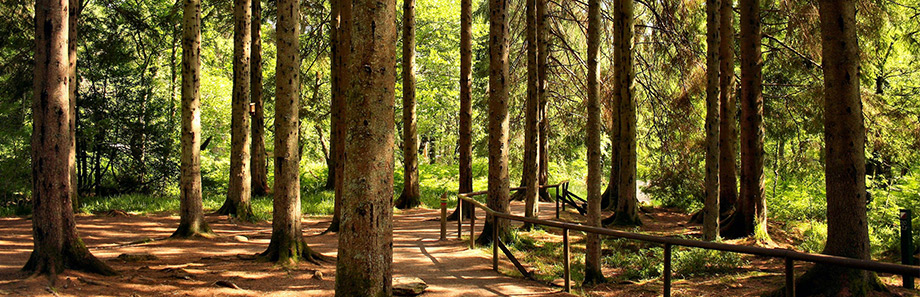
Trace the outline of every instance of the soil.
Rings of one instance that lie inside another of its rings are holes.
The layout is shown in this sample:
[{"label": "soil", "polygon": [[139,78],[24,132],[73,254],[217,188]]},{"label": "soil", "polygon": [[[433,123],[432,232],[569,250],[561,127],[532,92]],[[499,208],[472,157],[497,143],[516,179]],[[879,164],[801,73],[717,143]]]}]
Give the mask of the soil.
[{"label": "soil", "polygon": [[[135,215],[122,212],[111,212],[98,215],[77,215],[77,226],[84,241],[94,254],[120,272],[119,276],[107,277],[67,270],[52,282],[46,277],[30,277],[20,271],[32,249],[31,220],[24,218],[0,218],[0,295],[30,296],[334,296],[335,263],[302,263],[292,268],[279,267],[270,263],[253,260],[253,255],[267,248],[271,232],[271,223],[248,224],[237,222],[225,216],[209,215],[206,219],[218,236],[210,239],[190,240],[167,239],[178,224],[178,217],[172,214]],[[502,274],[492,271],[490,250],[468,248],[468,238],[457,239],[456,222],[448,222],[446,241],[440,241],[440,210],[414,209],[395,213],[393,276],[421,277],[430,286],[422,296],[573,296],[560,291],[561,279],[549,284],[506,275],[515,268],[503,257],[500,262]],[[751,263],[734,274],[674,280],[672,296],[738,296],[761,295],[783,285],[782,261],[767,258],[747,257]],[[690,217],[675,210],[643,208],[641,232],[659,235],[699,234],[699,226],[685,223]],[[578,290],[578,294],[596,296],[661,296],[662,280],[610,283]],[[329,216],[304,217],[304,235],[311,248],[327,256],[335,256],[337,248],[336,234],[321,234],[329,224]],[[890,285],[894,296],[918,296],[917,291],[898,288],[900,277],[883,276],[882,280]],[[541,203],[541,218],[551,219],[555,216],[553,203]],[[581,222],[582,218],[570,208],[562,214],[563,220]],[[771,234],[775,239],[791,237],[777,231],[783,228],[771,226]],[[512,202],[512,212],[523,213],[523,202]],[[770,243],[778,247],[792,247],[793,241]],[[608,267],[604,273],[610,277],[619,273],[615,267]],[[482,227],[484,213],[478,210],[477,229]],[[797,263],[796,270],[800,274],[808,268],[804,263]],[[465,221],[464,236],[470,231]],[[576,231],[572,240],[580,240]],[[753,244],[742,240],[733,243]]]}]

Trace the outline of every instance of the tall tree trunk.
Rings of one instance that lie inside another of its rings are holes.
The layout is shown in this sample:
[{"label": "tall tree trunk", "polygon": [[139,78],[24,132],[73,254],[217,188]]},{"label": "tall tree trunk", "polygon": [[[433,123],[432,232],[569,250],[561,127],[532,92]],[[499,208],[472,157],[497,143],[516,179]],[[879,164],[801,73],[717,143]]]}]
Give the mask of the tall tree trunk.
[{"label": "tall tree trunk", "polygon": [[109,275],[114,275],[115,271],[94,257],[85,246],[76,233],[71,197],[73,193],[71,179],[73,145],[72,138],[69,90],[68,5],[68,0],[38,0],[35,5],[35,64],[33,80],[33,99],[32,170],[33,234],[34,250],[22,270],[37,274],[47,274],[53,277],[68,268]]},{"label": "tall tree trunk", "polygon": [[394,148],[395,64],[395,47],[397,34],[395,1],[353,0],[354,19],[352,36],[351,57],[354,62],[349,64],[348,73],[352,74],[347,99],[349,108],[345,168],[345,198],[342,210],[342,226],[339,236],[335,291],[336,296],[392,296],[392,237]]},{"label": "tall tree trunk", "polygon": [[229,187],[227,200],[217,213],[235,216],[244,221],[250,221],[254,219],[251,208],[250,141],[250,124],[249,119],[250,92],[251,14],[251,0],[234,0],[234,54],[233,77],[234,75],[231,121],[231,142]]},{"label": "tall tree trunk", "polygon": [[[461,33],[460,52],[461,56],[460,83],[460,97],[459,130],[458,144],[459,148],[459,193],[466,193],[473,192],[472,173],[472,103],[471,86],[472,80],[471,76],[472,70],[472,50],[471,46],[472,40],[472,0],[461,0]],[[468,202],[463,201],[458,203],[458,209],[462,210],[463,218],[469,218],[473,205]],[[461,213],[455,210],[449,217],[450,221],[459,219]]]},{"label": "tall tree trunk", "polygon": [[741,159],[740,194],[736,210],[722,228],[722,236],[726,238],[737,238],[754,235],[758,240],[770,240],[767,231],[763,168],[764,157],[763,152],[764,130],[763,126],[762,69],[761,45],[760,0],[741,0],[739,4],[740,12],[740,51],[741,73],[740,88],[741,114],[740,128],[741,132]]},{"label": "tall tree trunk", "polygon": [[402,193],[396,203],[396,207],[400,209],[410,209],[420,205],[420,197],[418,163],[419,140],[417,131],[416,98],[415,55],[416,40],[415,27],[415,0],[403,0],[403,46],[402,75],[403,83],[402,96],[403,110],[402,114],[403,124],[404,187]]},{"label": "tall tree trunk", "polygon": [[[524,151],[522,178],[522,184],[525,188],[523,199],[525,203],[525,217],[536,217],[538,210],[537,199],[539,195],[539,141],[538,137],[539,129],[538,115],[539,109],[537,50],[535,0],[526,0],[526,26],[527,66],[527,95],[525,104]],[[525,222],[523,226],[524,230],[531,230],[533,225]]]},{"label": "tall tree trunk", "polygon": [[[495,211],[507,213],[510,208],[508,165],[508,131],[509,127],[508,108],[509,93],[507,84],[509,76],[508,52],[508,0],[489,0],[490,18],[489,34],[490,64],[489,95],[489,147],[488,194],[487,206]],[[497,220],[492,216],[487,216],[483,231],[478,238],[477,243],[481,245],[491,244],[495,236],[504,239],[510,238],[510,222],[506,220]],[[493,234],[493,228],[497,228],[499,234]]]},{"label": "tall tree trunk", "polygon": [[264,259],[284,265],[292,265],[302,260],[313,262],[327,260],[325,257],[311,250],[302,237],[299,167],[300,160],[299,141],[299,113],[301,93],[300,80],[300,67],[301,63],[299,38],[300,34],[300,8],[298,0],[279,0],[277,4],[278,12],[276,27],[276,45],[277,49],[276,68],[276,85],[274,149],[274,170],[272,235],[268,248],[260,256]]},{"label": "tall tree trunk", "polygon": [[633,55],[632,50],[634,17],[633,1],[623,0],[615,0],[614,5],[616,12],[614,16],[614,54],[615,58],[614,81],[614,101],[618,106],[619,134],[618,143],[619,163],[617,183],[617,204],[614,215],[604,220],[603,224],[634,225],[641,224],[638,214],[638,201],[636,195],[637,152],[636,147],[636,127],[637,123],[635,94],[633,85],[635,74],[633,66]]},{"label": "tall tree trunk", "polygon": [[[587,41],[588,45],[587,110],[587,164],[588,168],[586,184],[587,188],[588,211],[587,216],[587,226],[601,227],[601,179],[602,174],[601,165],[600,130],[601,115],[599,93],[598,55],[600,44],[600,7],[599,0],[588,0],[588,35]],[[586,237],[586,247],[584,283],[589,284],[604,283],[605,279],[602,272],[601,252],[602,248],[599,234],[589,233]]]},{"label": "tall tree trunk", "polygon": [[[548,49],[547,26],[547,0],[536,0],[536,25],[537,47],[537,96],[539,100],[537,118],[539,125],[537,138],[539,139],[539,185],[547,185],[549,176],[548,173],[549,160],[548,147],[548,135],[549,123],[546,117],[547,96],[546,91],[547,63],[549,54]],[[546,189],[541,188],[539,197],[543,201],[549,202],[553,201],[550,197]]]},{"label": "tall tree trunk", "polygon": [[81,0],[69,0],[68,37],[68,58],[69,63],[68,72],[68,92],[69,104],[70,122],[71,152],[69,158],[71,182],[71,198],[74,211],[79,211],[80,207],[79,198],[79,187],[76,162],[76,125],[78,115],[76,106],[78,90],[77,67],[77,39],[79,19],[81,8]]},{"label": "tall tree trunk", "polygon": [[737,137],[736,120],[735,116],[737,112],[736,103],[732,93],[734,81],[734,53],[732,47],[734,31],[733,24],[733,0],[722,0],[720,11],[720,37],[719,54],[721,58],[720,63],[720,130],[719,178],[720,190],[719,199],[720,217],[726,217],[733,211],[737,198],[736,147]]},{"label": "tall tree trunk", "polygon": [[254,106],[255,110],[252,116],[252,120],[251,165],[252,195],[267,195],[270,191],[267,178],[267,153],[265,147],[265,119],[263,93],[263,75],[261,35],[261,0],[252,0],[251,41],[251,72],[250,76],[251,94],[251,101]]},{"label": "tall tree trunk", "polygon": [[200,165],[201,123],[200,94],[200,47],[201,43],[200,28],[201,24],[200,13],[200,0],[184,0],[182,50],[181,121],[181,147],[182,153],[180,163],[180,223],[178,228],[171,237],[194,237],[209,236],[212,232],[204,219],[202,201],[202,191]]},{"label": "tall tree trunk", "polygon": [[[825,142],[826,147],[825,168],[827,203],[827,241],[823,254],[866,260],[870,259],[870,246],[867,221],[865,170],[865,130],[860,93],[860,60],[857,33],[855,0],[832,1],[822,0],[819,5],[822,39],[822,49],[825,92],[824,96]],[[874,274],[861,270],[817,264],[798,281],[799,294],[833,296],[851,295],[858,296],[866,295],[871,286],[878,286],[878,281]]]},{"label": "tall tree trunk", "polygon": [[349,76],[343,74],[349,68],[350,52],[346,49],[350,49],[351,43],[352,3],[348,0],[334,0],[333,18],[335,27],[333,31],[335,40],[331,42],[335,48],[333,52],[333,63],[331,120],[332,124],[331,151],[335,163],[334,174],[336,176],[334,188],[334,212],[332,222],[325,232],[338,232],[341,222],[341,214],[343,201],[345,154],[347,116],[346,109],[346,93],[349,87]]},{"label": "tall tree trunk", "polygon": [[707,71],[706,106],[706,117],[705,121],[706,135],[705,174],[705,196],[703,212],[703,225],[702,236],[704,240],[713,241],[719,236],[719,220],[720,210],[719,206],[720,148],[719,138],[720,132],[720,103],[719,99],[720,93],[720,20],[721,0],[707,0],[706,4],[707,24]]}]

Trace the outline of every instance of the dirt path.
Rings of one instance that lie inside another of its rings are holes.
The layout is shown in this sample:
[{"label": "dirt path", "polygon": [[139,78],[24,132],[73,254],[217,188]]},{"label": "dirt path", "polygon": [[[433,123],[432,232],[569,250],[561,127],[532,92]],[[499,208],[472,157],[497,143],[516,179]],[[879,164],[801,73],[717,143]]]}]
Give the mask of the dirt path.
[{"label": "dirt path", "polygon": [[[29,296],[282,296],[333,296],[335,263],[326,263],[321,266],[307,263],[292,269],[283,269],[267,263],[241,259],[240,255],[250,255],[263,251],[270,240],[271,223],[236,224],[221,216],[208,216],[208,221],[219,237],[208,240],[162,240],[176,228],[178,217],[166,215],[127,216],[117,214],[113,216],[78,216],[77,223],[81,236],[96,256],[107,262],[120,272],[120,276],[106,277],[69,271],[58,279],[53,288],[45,278],[25,279],[20,271],[31,251],[31,221],[21,218],[0,218],[0,295]],[[416,276],[426,281],[430,287],[423,296],[565,296],[559,289],[528,280],[501,275],[491,270],[491,256],[487,251],[467,249],[467,242],[456,240],[456,224],[449,224],[448,241],[438,241],[440,226],[438,210],[417,209],[398,213],[394,217],[394,276]],[[333,257],[337,249],[337,237],[333,234],[319,234],[328,224],[328,216],[304,219],[304,233],[312,249]],[[134,254],[147,253],[157,256],[156,260],[124,261],[115,258],[124,253]],[[243,289],[222,288],[214,284],[219,281],[229,281]],[[484,216],[480,211],[478,220],[480,227]],[[547,203],[543,209],[550,210],[551,206]],[[506,260],[501,265],[510,267]]]}]

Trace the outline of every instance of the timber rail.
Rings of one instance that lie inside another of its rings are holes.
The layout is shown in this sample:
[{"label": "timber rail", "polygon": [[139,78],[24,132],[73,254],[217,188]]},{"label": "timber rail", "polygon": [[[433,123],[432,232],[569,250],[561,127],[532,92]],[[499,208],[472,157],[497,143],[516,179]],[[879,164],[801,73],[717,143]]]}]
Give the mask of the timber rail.
[{"label": "timber rail", "polygon": [[[682,246],[739,253],[784,259],[785,269],[786,296],[795,296],[794,261],[801,261],[900,275],[906,280],[912,281],[912,277],[920,277],[920,266],[896,264],[821,254],[805,253],[788,249],[768,248],[712,242],[680,238],[658,236],[621,231],[560,221],[538,219],[497,212],[477,201],[473,197],[487,194],[485,191],[458,194],[458,207],[462,207],[461,199],[476,206],[471,209],[470,228],[470,248],[475,247],[475,209],[480,208],[495,219],[504,219],[562,229],[563,239],[563,252],[564,290],[569,293],[571,289],[570,256],[570,230],[660,244],[664,246],[663,296],[670,296],[671,286],[671,251],[673,246]],[[498,271],[499,248],[525,277],[532,278],[531,273],[526,270],[501,241],[501,237],[495,236],[492,248],[493,270]],[[564,209],[566,202],[559,198],[567,196],[567,181],[554,185],[544,185],[540,188],[556,188],[556,218],[559,218],[560,203]],[[446,194],[442,198],[442,223],[441,238],[446,240]],[[459,216],[457,224],[457,239],[461,237],[463,221],[463,216]],[[497,224],[493,224],[493,234],[497,233]],[[511,188],[512,192],[524,188]]]}]

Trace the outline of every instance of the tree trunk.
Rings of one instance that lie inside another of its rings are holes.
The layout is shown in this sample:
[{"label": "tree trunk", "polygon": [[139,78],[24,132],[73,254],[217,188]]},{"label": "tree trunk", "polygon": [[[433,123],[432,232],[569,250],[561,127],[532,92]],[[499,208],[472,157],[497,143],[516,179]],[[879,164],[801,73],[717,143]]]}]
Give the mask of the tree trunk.
[{"label": "tree trunk", "polygon": [[231,122],[231,142],[229,187],[227,200],[217,213],[235,216],[244,221],[250,221],[254,219],[251,208],[250,141],[250,120],[249,115],[250,91],[251,13],[251,0],[234,0],[234,43],[233,88]]},{"label": "tree trunk", "polygon": [[619,157],[617,179],[617,204],[614,215],[604,220],[603,224],[632,225],[641,224],[638,214],[638,201],[636,195],[636,171],[637,167],[636,132],[637,119],[636,112],[636,102],[633,83],[635,75],[633,64],[633,55],[632,50],[634,17],[633,1],[621,0],[614,0],[616,11],[614,18],[615,25],[614,48],[614,54],[616,62],[614,73],[614,101],[618,106],[619,137],[617,141]]},{"label": "tree trunk", "polygon": [[403,120],[403,151],[404,185],[402,193],[396,203],[396,207],[400,209],[409,209],[421,205],[420,198],[418,163],[419,140],[417,131],[416,98],[415,55],[416,40],[415,27],[415,0],[403,0],[403,46],[402,75],[403,83],[402,96],[403,110],[402,114]]},{"label": "tree trunk", "polygon": [[[825,110],[825,168],[827,203],[827,241],[822,254],[870,260],[870,246],[867,221],[865,170],[865,130],[860,93],[860,62],[856,23],[855,0],[832,1],[822,0],[819,4],[822,38],[822,50],[825,88],[824,106]],[[866,295],[871,286],[879,285],[875,274],[860,270],[817,264],[798,281],[799,294],[832,296],[851,295],[859,296]]]},{"label": "tree trunk", "polygon": [[334,175],[336,176],[334,188],[334,212],[332,222],[325,232],[338,232],[341,222],[341,215],[343,199],[345,152],[347,116],[346,109],[346,92],[349,87],[349,76],[343,74],[349,68],[350,54],[349,50],[351,43],[352,3],[348,0],[334,0],[335,8],[333,14],[335,39],[331,44],[337,48],[333,50],[332,104],[332,135],[331,139],[332,145],[332,158],[335,162]]},{"label": "tree trunk", "polygon": [[[460,52],[461,56],[459,134],[458,142],[459,150],[459,193],[466,193],[473,192],[472,173],[472,97],[471,93],[472,53],[471,42],[472,44],[472,0],[461,0],[461,35]],[[469,218],[471,214],[472,204],[464,201],[458,203],[458,208],[462,206],[463,218]],[[451,220],[458,220],[461,214],[456,210],[447,218]]]},{"label": "tree trunk", "polygon": [[353,4],[354,19],[352,36],[351,57],[355,63],[349,63],[348,72],[351,76],[347,99],[348,113],[345,170],[345,198],[342,210],[342,226],[339,236],[335,291],[336,296],[392,296],[392,237],[394,148],[395,64],[395,47],[397,34],[395,1],[355,0]]},{"label": "tree trunk", "polygon": [[79,238],[76,232],[71,198],[72,190],[71,176],[73,147],[68,83],[70,74],[68,38],[69,33],[68,0],[38,0],[35,5],[35,64],[33,80],[33,91],[32,175],[33,229],[34,249],[23,270],[35,274],[46,274],[52,277],[62,272],[65,268],[76,269],[112,276],[116,272],[93,256]]},{"label": "tree trunk", "polygon": [[272,234],[269,246],[260,256],[267,260],[288,266],[303,260],[314,262],[328,260],[324,256],[312,251],[302,237],[299,167],[300,156],[299,145],[299,113],[301,92],[300,83],[300,69],[301,61],[299,49],[300,23],[300,8],[298,0],[279,0],[277,4],[278,12],[276,27],[277,41],[276,85],[274,149],[274,159],[273,208]]},{"label": "tree trunk", "polygon": [[703,213],[703,223],[702,236],[704,240],[711,241],[716,239],[719,234],[719,193],[720,189],[719,185],[720,145],[719,141],[720,129],[720,103],[719,99],[720,93],[720,20],[721,0],[707,0],[706,4],[707,24],[707,68],[706,109],[705,129],[706,133],[705,178],[704,184],[705,194]]},{"label": "tree trunk", "polygon": [[732,95],[734,74],[734,53],[732,47],[734,31],[733,22],[732,0],[721,0],[720,35],[721,39],[719,53],[721,58],[720,63],[720,130],[719,178],[720,190],[719,199],[720,217],[725,218],[733,211],[737,198],[736,149],[737,136],[736,121],[735,117],[737,112],[735,99]]},{"label": "tree trunk", "polygon": [[200,0],[184,0],[182,51],[181,119],[181,148],[182,152],[180,170],[180,223],[178,228],[172,236],[181,238],[209,236],[211,231],[203,216],[201,174],[200,170],[201,116],[200,101],[200,46],[201,42],[200,29],[201,24],[200,15]]},{"label": "tree trunk", "polygon": [[[588,168],[586,184],[587,188],[588,211],[587,216],[587,226],[601,227],[601,180],[602,172],[601,168],[600,127],[601,116],[599,94],[598,56],[600,41],[600,7],[599,0],[589,0],[588,7],[588,55],[587,100],[587,164]],[[586,237],[586,247],[584,283],[589,284],[604,283],[605,279],[602,272],[601,252],[602,248],[599,234],[589,233]]]},{"label": "tree trunk", "polygon": [[[507,84],[509,79],[508,50],[508,0],[489,0],[490,17],[489,36],[490,64],[489,93],[489,158],[488,181],[488,195],[487,206],[493,210],[499,212],[507,213],[510,208],[509,199],[508,150],[508,132],[509,128],[508,107],[509,92]],[[481,245],[490,245],[496,235],[505,240],[510,237],[510,222],[503,220],[496,221],[494,216],[487,216],[483,231],[477,239],[477,243]],[[493,228],[497,228],[499,234],[493,234]]]},{"label": "tree trunk", "polygon": [[764,131],[763,124],[762,72],[761,43],[760,4],[759,0],[741,0],[739,4],[740,12],[740,49],[741,71],[740,89],[741,113],[740,127],[741,133],[741,158],[740,195],[736,210],[722,228],[722,236],[726,238],[737,238],[754,235],[758,240],[770,240],[767,231],[763,168],[764,157],[763,152]]},{"label": "tree trunk", "polygon": [[[538,210],[537,199],[539,195],[539,141],[538,137],[539,129],[538,116],[539,108],[537,50],[535,0],[526,0],[526,26],[527,66],[527,95],[525,104],[524,151],[522,178],[522,186],[525,187],[523,198],[525,202],[525,217],[536,217]],[[523,230],[532,230],[532,224],[524,222]]]},{"label": "tree trunk", "polygon": [[78,90],[77,67],[77,40],[79,17],[81,9],[81,5],[80,0],[69,0],[68,39],[68,58],[69,63],[68,72],[68,93],[69,103],[70,123],[71,152],[69,156],[69,161],[71,181],[71,198],[74,211],[79,211],[80,207],[79,198],[79,187],[76,162],[76,123],[78,114],[76,106]]},{"label": "tree trunk", "polygon": [[[539,125],[537,138],[539,139],[539,185],[546,185],[548,182],[548,168],[549,164],[548,143],[548,133],[549,123],[546,117],[547,96],[546,91],[547,63],[549,54],[548,49],[547,27],[546,25],[548,16],[546,11],[547,7],[547,0],[536,0],[536,23],[537,47],[537,96],[539,100],[537,118]],[[549,195],[546,189],[541,188],[539,197],[541,201],[548,202],[554,201]]]},{"label": "tree trunk", "polygon": [[265,147],[265,123],[264,102],[262,97],[263,91],[263,75],[261,36],[261,0],[252,0],[251,45],[251,72],[250,76],[251,94],[251,100],[254,105],[255,111],[252,115],[252,119],[251,166],[252,195],[260,196],[267,195],[270,191],[267,178],[267,153]]}]

